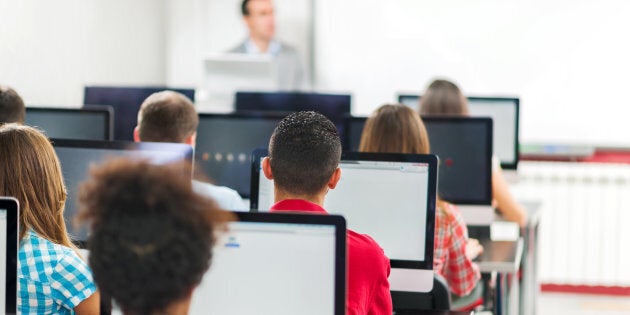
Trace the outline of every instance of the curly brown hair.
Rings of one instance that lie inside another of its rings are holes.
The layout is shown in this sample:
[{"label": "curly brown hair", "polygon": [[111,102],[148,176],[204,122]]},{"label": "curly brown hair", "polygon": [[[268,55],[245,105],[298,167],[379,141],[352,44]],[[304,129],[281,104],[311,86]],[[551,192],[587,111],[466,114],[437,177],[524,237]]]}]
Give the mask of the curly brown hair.
[{"label": "curly brown hair", "polygon": [[[187,298],[209,268],[216,231],[225,227],[224,223],[232,218],[230,213],[220,210],[215,202],[193,192],[190,179],[182,170],[182,164],[154,165],[146,161],[137,161],[126,159],[114,159],[91,169],[90,178],[81,185],[79,193],[79,211],[78,220],[90,222],[91,233],[88,238],[87,247],[90,251],[89,260],[97,286],[104,296],[111,297],[126,314],[149,314],[161,312],[174,302]],[[190,167],[184,166],[189,175]]]}]

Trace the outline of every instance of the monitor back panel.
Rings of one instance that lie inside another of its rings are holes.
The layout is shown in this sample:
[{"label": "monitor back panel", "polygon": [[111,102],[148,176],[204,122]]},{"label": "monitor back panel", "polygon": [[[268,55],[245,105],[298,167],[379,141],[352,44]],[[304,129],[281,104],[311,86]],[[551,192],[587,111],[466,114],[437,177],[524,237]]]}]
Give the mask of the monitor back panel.
[{"label": "monitor back panel", "polygon": [[438,196],[444,200],[458,204],[490,205],[492,198],[491,179],[492,161],[492,120],[488,118],[442,118],[424,117],[423,120],[429,136],[431,152],[440,158],[438,186]]},{"label": "monitor back panel", "polygon": [[118,140],[133,141],[133,131],[137,123],[137,116],[141,105],[145,99],[153,93],[165,90],[172,90],[183,94],[194,102],[195,93],[193,89],[175,89],[164,87],[119,87],[97,86],[86,86],[84,90],[84,105],[111,105],[114,109],[114,140]]},{"label": "monitor back panel", "polygon": [[44,131],[49,138],[77,139],[84,140],[112,140],[113,132],[113,109],[108,106],[93,106],[85,109],[57,108],[43,108],[27,107],[26,111],[25,124],[32,126]]},{"label": "monitor back panel", "polygon": [[287,92],[239,92],[236,94],[235,107],[237,111],[280,111],[284,112],[307,111],[317,111],[329,118],[337,127],[340,132],[343,132],[343,121],[346,116],[350,115],[351,111],[351,95],[339,94],[326,94]]},{"label": "monitor back panel", "polygon": [[[455,203],[481,205],[491,205],[491,188],[492,130],[492,120],[488,118],[450,118],[424,117],[423,121],[427,130],[430,141],[431,152],[439,157],[438,195],[443,199]],[[346,129],[345,146],[351,150],[358,150],[363,129],[367,117],[352,117],[346,119]]]}]

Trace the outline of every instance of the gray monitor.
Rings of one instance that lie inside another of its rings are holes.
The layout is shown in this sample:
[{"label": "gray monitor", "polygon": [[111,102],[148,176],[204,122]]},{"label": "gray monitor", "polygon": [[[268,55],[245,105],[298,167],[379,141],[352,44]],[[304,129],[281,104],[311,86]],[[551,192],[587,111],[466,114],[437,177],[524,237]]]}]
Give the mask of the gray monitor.
[{"label": "gray monitor", "polygon": [[[492,117],[494,126],[493,139],[494,154],[499,158],[502,168],[509,169],[516,169],[519,161],[519,121],[520,99],[516,97],[467,97],[471,117]],[[397,97],[399,102],[414,109],[418,110],[420,96],[411,94],[401,94]]]},{"label": "gray monitor", "polygon": [[109,106],[90,106],[82,108],[59,108],[37,107],[27,107],[26,111],[25,124],[35,127],[43,131],[50,138],[76,139],[85,140],[113,140],[113,109]]},{"label": "gray monitor", "polygon": [[90,166],[104,162],[107,158],[126,157],[137,159],[146,159],[158,164],[163,163],[186,161],[192,164],[192,147],[184,144],[143,142],[139,143],[120,141],[96,141],[53,139],[53,145],[60,162],[64,179],[68,194],[65,207],[64,216],[69,233],[74,241],[81,243],[87,240],[88,230],[86,226],[77,226],[73,225],[73,219],[77,212],[77,196],[80,183],[88,178]]}]

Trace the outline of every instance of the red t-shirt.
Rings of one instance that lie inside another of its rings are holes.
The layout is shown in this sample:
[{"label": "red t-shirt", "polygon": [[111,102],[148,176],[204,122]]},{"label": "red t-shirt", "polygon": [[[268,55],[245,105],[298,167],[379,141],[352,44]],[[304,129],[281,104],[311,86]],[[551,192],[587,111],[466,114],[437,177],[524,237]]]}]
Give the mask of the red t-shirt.
[{"label": "red t-shirt", "polygon": [[[369,236],[357,233],[348,229],[347,233],[348,271],[348,280],[346,301],[347,315],[369,315],[392,314],[392,304],[388,278],[390,271],[390,263],[380,246]],[[327,214],[325,210],[317,204],[302,200],[282,200],[271,207],[271,212],[294,211]]]}]

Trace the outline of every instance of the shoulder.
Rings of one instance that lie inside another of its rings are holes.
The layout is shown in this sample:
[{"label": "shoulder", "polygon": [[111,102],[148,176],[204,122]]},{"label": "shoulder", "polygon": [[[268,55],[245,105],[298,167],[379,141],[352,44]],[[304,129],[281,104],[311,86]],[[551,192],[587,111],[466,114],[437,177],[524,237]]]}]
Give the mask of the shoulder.
[{"label": "shoulder", "polygon": [[223,186],[218,186],[208,183],[193,180],[193,189],[197,194],[203,195],[212,199],[216,201],[219,205],[221,207],[228,210],[246,210],[243,200],[236,190]]},{"label": "shoulder", "polygon": [[247,40],[245,40],[239,43],[235,46],[228,50],[229,53],[246,53],[246,44]]},{"label": "shoulder", "polygon": [[32,281],[46,282],[50,282],[54,272],[62,271],[69,267],[76,271],[89,273],[89,269],[87,265],[78,255],[74,250],[68,247],[54,243],[38,235],[34,231],[29,231],[25,237],[20,243],[19,256],[20,277],[29,277]]},{"label": "shoulder", "polygon": [[377,264],[384,264],[385,262],[389,263],[389,261],[380,245],[368,235],[355,232],[351,230],[348,230],[347,235],[347,247],[349,253],[359,259],[364,263],[371,261]]},{"label": "shoulder", "polygon": [[456,206],[450,203],[446,202],[441,202],[436,212],[436,217],[438,220],[442,220],[446,223],[451,224],[458,222],[463,222],[463,218],[460,212]]}]

